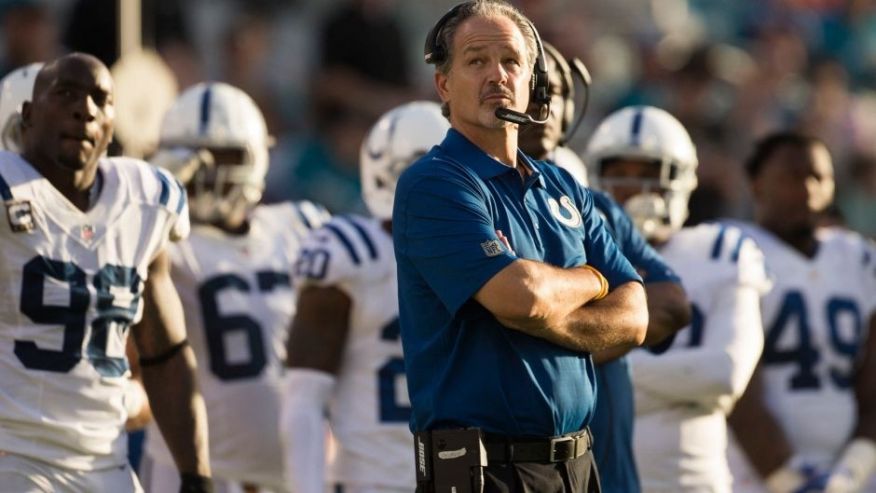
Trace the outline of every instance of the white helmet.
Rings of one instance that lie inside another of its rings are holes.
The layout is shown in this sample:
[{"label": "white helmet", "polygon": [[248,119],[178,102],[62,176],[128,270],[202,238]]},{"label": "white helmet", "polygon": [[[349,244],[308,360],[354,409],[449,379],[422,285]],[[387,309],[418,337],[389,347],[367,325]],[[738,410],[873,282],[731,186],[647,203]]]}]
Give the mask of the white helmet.
[{"label": "white helmet", "polygon": [[21,119],[21,108],[23,103],[31,99],[36,77],[44,63],[34,63],[19,68],[6,75],[0,82],[0,149],[18,153],[22,152],[21,131],[20,127]]},{"label": "white helmet", "polygon": [[448,120],[442,115],[440,105],[434,102],[416,101],[399,106],[383,115],[372,128],[362,144],[360,151],[360,169],[364,201],[374,217],[384,220],[391,220],[395,189],[398,178],[407,167],[442,141],[450,127]]},{"label": "white helmet", "polygon": [[[634,106],[621,109],[606,117],[597,128],[590,139],[585,155],[593,186],[611,193],[614,185],[640,186],[643,191],[632,197],[623,205],[642,234],[649,239],[665,237],[681,228],[688,215],[688,203],[691,193],[697,186],[696,168],[698,161],[695,148],[687,131],[677,119],[664,110],[649,106]],[[602,178],[603,169],[606,162],[617,158],[653,161],[660,166],[660,180],[633,178]]]},{"label": "white helmet", "polygon": [[252,99],[242,91],[224,82],[199,83],[181,94],[164,116],[160,134],[159,149],[151,162],[170,171],[190,189],[190,213],[194,221],[206,223],[235,223],[243,219],[252,207],[260,201],[268,168],[268,149],[271,144],[264,117]]}]

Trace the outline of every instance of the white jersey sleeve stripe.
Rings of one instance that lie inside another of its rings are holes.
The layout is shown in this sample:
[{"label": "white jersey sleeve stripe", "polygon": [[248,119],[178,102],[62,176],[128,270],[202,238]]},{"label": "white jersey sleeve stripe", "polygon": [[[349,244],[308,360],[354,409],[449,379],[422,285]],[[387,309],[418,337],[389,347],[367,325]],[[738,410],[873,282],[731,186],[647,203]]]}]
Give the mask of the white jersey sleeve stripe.
[{"label": "white jersey sleeve stripe", "polygon": [[364,228],[354,219],[350,217],[340,217],[344,220],[351,224],[361,238],[367,249],[370,257],[372,260],[376,260],[379,256],[374,243]]}]

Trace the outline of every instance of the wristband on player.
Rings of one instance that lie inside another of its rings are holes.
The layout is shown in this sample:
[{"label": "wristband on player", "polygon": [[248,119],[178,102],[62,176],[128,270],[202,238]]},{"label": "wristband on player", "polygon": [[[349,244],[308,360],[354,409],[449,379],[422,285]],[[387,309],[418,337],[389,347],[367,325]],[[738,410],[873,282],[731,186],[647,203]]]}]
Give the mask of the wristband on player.
[{"label": "wristband on player", "polygon": [[214,493],[212,478],[192,473],[181,473],[180,476],[181,481],[179,493]]},{"label": "wristband on player", "polygon": [[796,458],[792,457],[781,467],[770,474],[764,481],[765,486],[770,493],[784,493],[795,492],[805,485],[808,479],[799,469],[793,466]]},{"label": "wristband on player", "polygon": [[857,493],[863,491],[867,485],[871,475],[876,467],[876,442],[868,438],[858,437],[853,440],[845,447],[833,469],[825,489],[825,493]]},{"label": "wristband on player", "polygon": [[603,298],[608,294],[609,290],[609,284],[606,278],[595,268],[589,265],[584,264],[582,267],[592,272],[598,279],[600,283],[600,290],[597,295],[593,297],[591,301],[599,300]]},{"label": "wristband on player", "polygon": [[148,367],[163,364],[169,360],[185,347],[189,345],[188,339],[183,339],[182,341],[170,347],[164,353],[151,357],[142,357],[138,360],[141,367]]}]

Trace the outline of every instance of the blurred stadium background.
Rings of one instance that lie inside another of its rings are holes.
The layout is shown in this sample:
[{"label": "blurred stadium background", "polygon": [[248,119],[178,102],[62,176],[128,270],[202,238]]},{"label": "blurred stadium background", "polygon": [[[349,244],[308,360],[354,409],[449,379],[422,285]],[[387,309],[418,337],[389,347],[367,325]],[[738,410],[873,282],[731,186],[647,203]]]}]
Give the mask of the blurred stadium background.
[{"label": "blurred stadium background", "polygon": [[[747,218],[750,212],[742,163],[754,138],[779,127],[800,127],[826,140],[835,158],[838,192],[834,218],[872,237],[876,232],[876,0],[514,0],[535,23],[544,38],[569,56],[578,56],[587,63],[593,78],[589,114],[570,146],[581,151],[595,122],[615,108],[632,103],[655,104],[675,114],[690,130],[700,153],[700,188],[691,201],[692,223],[724,216]],[[365,132],[381,113],[402,102],[416,98],[435,99],[431,67],[421,62],[424,35],[438,17],[457,1],[449,0],[0,0],[0,75],[33,61],[43,61],[69,50],[92,52],[112,67],[121,51],[134,52],[139,43],[158,52],[175,78],[178,91],[202,80],[223,80],[244,89],[258,102],[276,139],[266,199],[308,198],[326,204],[335,212],[364,211],[359,195],[357,163],[359,145]],[[161,70],[146,67],[123,83],[125,94],[135,94],[146,112],[163,109]]]}]

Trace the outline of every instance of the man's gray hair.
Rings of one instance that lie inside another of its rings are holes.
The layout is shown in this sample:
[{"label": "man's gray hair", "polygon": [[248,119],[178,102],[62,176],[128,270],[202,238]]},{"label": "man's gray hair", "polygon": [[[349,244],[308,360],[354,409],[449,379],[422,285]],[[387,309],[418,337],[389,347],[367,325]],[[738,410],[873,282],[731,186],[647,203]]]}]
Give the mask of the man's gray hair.
[{"label": "man's gray hair", "polygon": [[445,23],[437,37],[437,43],[446,49],[446,59],[436,66],[436,70],[445,74],[449,72],[453,58],[453,49],[452,42],[457,29],[466,20],[472,17],[482,17],[491,18],[503,16],[513,21],[517,26],[524,38],[527,51],[527,61],[529,66],[533,67],[537,56],[536,37],[530,22],[518,9],[502,0],[473,0],[463,4],[457,13]]}]

